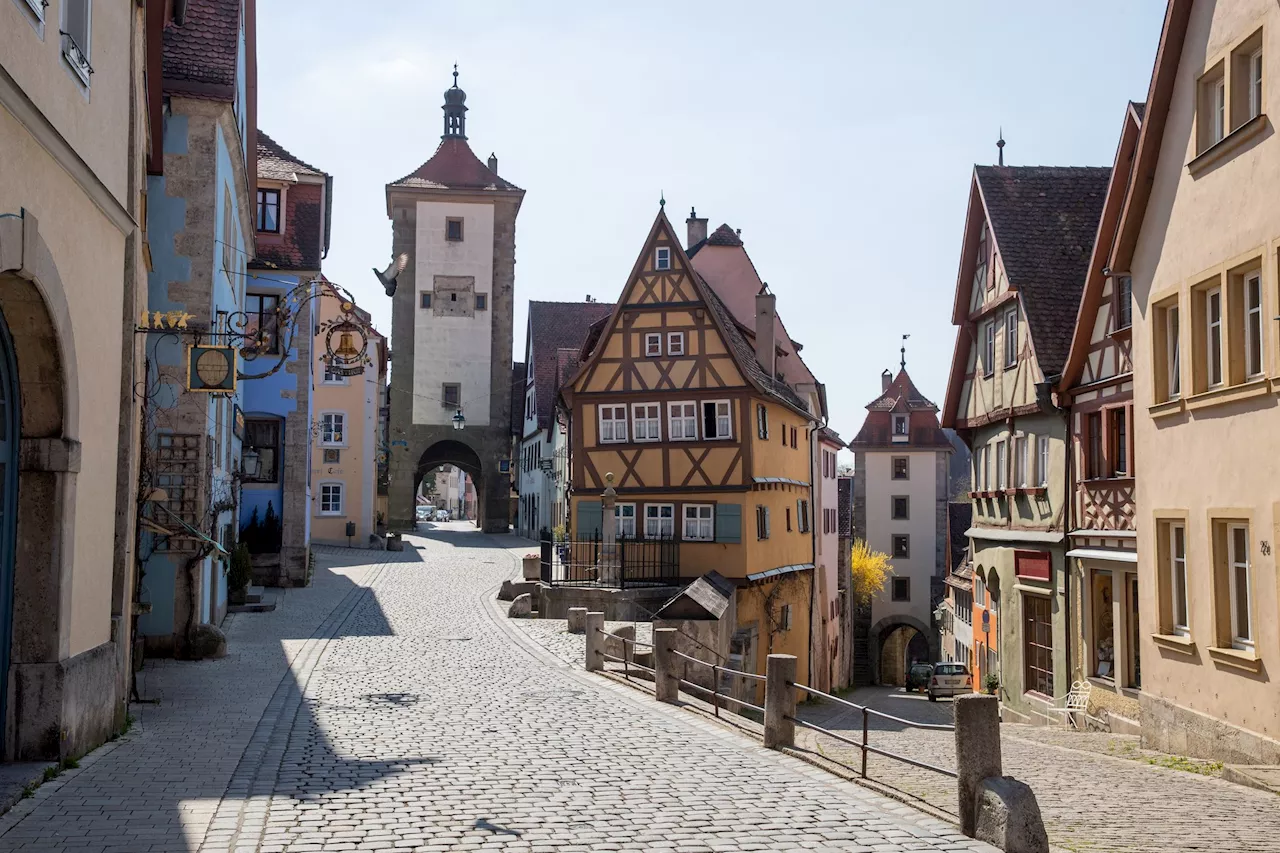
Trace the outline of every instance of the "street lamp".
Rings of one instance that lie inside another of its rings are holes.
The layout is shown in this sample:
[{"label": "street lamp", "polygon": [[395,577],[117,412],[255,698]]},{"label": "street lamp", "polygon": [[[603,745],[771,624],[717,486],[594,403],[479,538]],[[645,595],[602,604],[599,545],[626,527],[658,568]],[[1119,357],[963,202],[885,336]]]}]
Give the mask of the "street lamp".
[{"label": "street lamp", "polygon": [[461,430],[465,428],[466,420],[460,407],[456,411],[452,419],[453,426],[455,430]]},{"label": "street lamp", "polygon": [[243,451],[241,459],[243,476],[247,478],[254,478],[259,474],[260,458],[260,453],[255,449],[250,448]]}]

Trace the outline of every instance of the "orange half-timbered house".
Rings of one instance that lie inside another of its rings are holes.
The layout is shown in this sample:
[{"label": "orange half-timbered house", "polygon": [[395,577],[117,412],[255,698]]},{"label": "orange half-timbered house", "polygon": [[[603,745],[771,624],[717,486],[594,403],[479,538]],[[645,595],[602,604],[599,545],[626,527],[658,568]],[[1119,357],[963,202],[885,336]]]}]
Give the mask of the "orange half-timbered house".
[{"label": "orange half-timbered house", "polygon": [[619,536],[674,539],[678,544],[679,576],[688,580],[714,570],[737,586],[734,644],[743,666],[762,673],[768,653],[790,653],[798,658],[798,679],[808,682],[814,554],[810,431],[818,427],[797,392],[778,376],[773,294],[763,291],[757,298],[759,335],[737,323],[723,302],[692,267],[664,212],[659,212],[610,319],[586,343],[581,364],[561,392],[571,413],[571,515],[574,537],[589,537],[602,528],[602,495],[611,480],[616,493],[615,520]]}]

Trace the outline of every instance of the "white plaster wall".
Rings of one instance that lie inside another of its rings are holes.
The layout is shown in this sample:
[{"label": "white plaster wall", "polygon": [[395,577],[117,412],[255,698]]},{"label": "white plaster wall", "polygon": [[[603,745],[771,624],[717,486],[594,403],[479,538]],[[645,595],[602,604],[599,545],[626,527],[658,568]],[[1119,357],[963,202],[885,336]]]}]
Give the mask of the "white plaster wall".
[{"label": "white plaster wall", "polygon": [[[493,206],[452,202],[421,201],[417,203],[415,279],[419,291],[413,295],[416,313],[414,353],[414,424],[449,425],[455,412],[440,405],[443,383],[454,382],[461,384],[461,399],[468,425],[489,425],[491,406],[489,395],[491,370],[493,239]],[[474,317],[445,317],[420,307],[420,292],[431,289],[436,275],[475,277],[475,292],[490,295],[488,310],[476,311]],[[464,240],[455,243],[445,240],[446,218],[462,217]]]},{"label": "white plaster wall", "polygon": [[[908,603],[891,601],[891,581],[872,603],[872,624],[890,615],[910,615],[927,625],[931,623],[930,582],[936,571],[936,455],[934,451],[901,453],[885,452],[867,452],[865,457],[867,537],[870,548],[892,555],[892,535],[909,534],[911,558],[891,560],[895,577],[911,577],[911,599]],[[909,457],[909,480],[891,480],[891,458],[902,455]],[[892,521],[892,498],[895,494],[909,496],[909,519]]]}]

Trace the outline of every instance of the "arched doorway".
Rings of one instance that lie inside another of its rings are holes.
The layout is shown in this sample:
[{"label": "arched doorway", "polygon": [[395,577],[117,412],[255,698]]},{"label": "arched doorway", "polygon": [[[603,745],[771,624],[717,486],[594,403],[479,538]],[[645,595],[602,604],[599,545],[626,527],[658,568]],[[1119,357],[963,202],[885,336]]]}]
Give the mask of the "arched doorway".
[{"label": "arched doorway", "polygon": [[914,617],[900,615],[887,617],[876,624],[870,632],[870,658],[872,666],[872,679],[874,683],[890,686],[904,686],[910,666],[915,662],[932,662],[932,649],[929,639],[929,628]]},{"label": "arched doorway", "polygon": [[[415,502],[425,478],[448,467],[458,469],[474,487],[475,497],[473,508],[469,509],[470,503],[465,497],[465,493],[461,496],[463,512],[459,513],[459,504],[448,506],[452,518],[466,517],[483,530],[485,519],[485,486],[482,463],[476,451],[464,442],[452,440],[442,440],[428,447],[419,458],[415,472],[412,492]],[[413,517],[412,509],[409,517]]]},{"label": "arched doorway", "polygon": [[[18,485],[18,452],[20,428],[19,397],[17,385],[17,369],[12,338],[2,310],[0,310],[0,673],[8,674],[11,654],[14,578],[16,549],[15,545]],[[0,720],[7,719],[7,690],[0,690]]]}]

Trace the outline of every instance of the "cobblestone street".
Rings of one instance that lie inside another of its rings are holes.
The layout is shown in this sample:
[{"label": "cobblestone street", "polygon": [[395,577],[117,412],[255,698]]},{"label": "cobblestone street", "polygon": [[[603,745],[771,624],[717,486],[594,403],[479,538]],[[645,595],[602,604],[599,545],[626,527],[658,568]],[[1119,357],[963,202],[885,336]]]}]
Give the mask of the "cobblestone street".
[{"label": "cobblestone street", "polygon": [[418,540],[404,553],[320,550],[314,586],[286,592],[276,613],[235,615],[227,622],[230,656],[202,664],[149,661],[138,682],[141,695],[160,704],[133,706],[137,721],[131,733],[97,751],[0,818],[0,851],[256,851],[679,850],[955,851],[992,849],[962,838],[954,827],[775,752],[739,735],[597,676],[588,676],[521,640],[515,627],[496,617],[488,592],[512,573],[528,542],[467,532],[467,525],[450,523]]},{"label": "cobblestone street", "polygon": [[[1002,726],[1003,771],[1028,783],[1035,792],[1053,845],[1064,850],[1115,853],[1165,853],[1169,851],[1232,851],[1236,853],[1273,853],[1280,848],[1280,801],[1272,794],[1184,770],[1157,765],[1176,758],[1140,749],[1137,737],[1071,731],[1007,723]],[[953,815],[957,809],[954,780],[873,754],[868,761],[868,778]],[[953,733],[908,728],[872,717],[868,743],[922,761],[954,769]],[[924,694],[907,694],[892,688],[862,688],[845,698],[902,718],[925,723],[951,723],[951,701],[928,702]],[[861,713],[831,703],[801,705],[800,717],[856,740],[861,738]],[[828,737],[800,729],[796,744],[857,769],[861,751]]]}]

